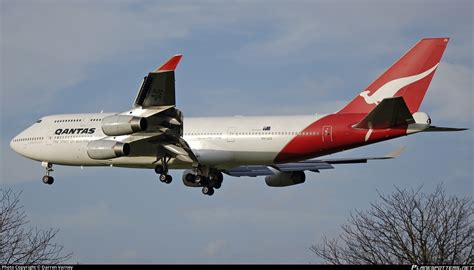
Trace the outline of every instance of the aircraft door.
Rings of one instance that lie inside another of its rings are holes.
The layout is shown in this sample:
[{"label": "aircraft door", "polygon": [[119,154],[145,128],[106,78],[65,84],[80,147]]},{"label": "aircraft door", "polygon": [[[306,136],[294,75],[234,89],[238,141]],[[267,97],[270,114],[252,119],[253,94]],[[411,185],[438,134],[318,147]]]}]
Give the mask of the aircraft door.
[{"label": "aircraft door", "polygon": [[82,127],[84,127],[88,125],[89,121],[88,117],[89,118],[90,117],[84,116],[81,118],[80,125]]},{"label": "aircraft door", "polygon": [[322,139],[322,141],[326,143],[333,142],[332,131],[332,126],[323,126]]},{"label": "aircraft door", "polygon": [[55,130],[52,128],[48,128],[48,133],[46,134],[44,138],[46,146],[47,145],[52,145],[54,138],[55,140],[54,136],[58,136],[55,134]]},{"label": "aircraft door", "polygon": [[227,131],[227,142],[235,142],[235,135],[234,137],[236,130],[236,128],[234,127],[229,127]]}]

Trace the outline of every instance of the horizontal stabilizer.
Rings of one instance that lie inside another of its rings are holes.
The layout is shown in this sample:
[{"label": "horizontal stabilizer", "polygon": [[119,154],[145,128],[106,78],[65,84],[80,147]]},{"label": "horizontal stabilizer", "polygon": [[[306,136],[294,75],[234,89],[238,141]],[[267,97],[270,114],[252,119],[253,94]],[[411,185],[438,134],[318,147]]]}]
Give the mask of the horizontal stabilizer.
[{"label": "horizontal stabilizer", "polygon": [[423,131],[426,132],[446,132],[461,131],[468,130],[468,128],[459,128],[443,127],[431,126],[427,129]]},{"label": "horizontal stabilizer", "polygon": [[367,129],[382,129],[408,125],[409,124],[416,123],[406,104],[402,97],[395,97],[393,98],[387,98],[382,100],[362,121],[357,124],[353,126],[354,128]]}]

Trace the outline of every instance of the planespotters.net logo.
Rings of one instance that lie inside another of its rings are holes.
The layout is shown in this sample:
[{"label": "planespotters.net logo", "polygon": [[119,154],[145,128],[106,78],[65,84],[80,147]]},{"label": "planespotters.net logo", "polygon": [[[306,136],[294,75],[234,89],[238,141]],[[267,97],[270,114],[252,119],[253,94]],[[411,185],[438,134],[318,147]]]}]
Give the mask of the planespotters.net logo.
[{"label": "planespotters.net logo", "polygon": [[416,265],[412,265],[411,270],[474,270],[474,266],[453,266],[455,265],[449,266],[444,266],[426,265],[420,266]]}]

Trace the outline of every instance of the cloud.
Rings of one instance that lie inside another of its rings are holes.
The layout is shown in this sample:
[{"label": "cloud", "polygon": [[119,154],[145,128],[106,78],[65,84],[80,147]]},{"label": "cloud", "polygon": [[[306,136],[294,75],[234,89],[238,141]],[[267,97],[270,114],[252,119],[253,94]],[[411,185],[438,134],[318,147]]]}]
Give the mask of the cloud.
[{"label": "cloud", "polygon": [[[188,36],[192,28],[200,24],[211,24],[216,16],[208,16],[199,5],[154,4],[154,5],[135,6],[133,1],[119,1],[111,5],[109,1],[74,2],[52,1],[22,1],[2,5],[2,95],[3,112],[9,114],[16,112],[27,111],[28,108],[46,106],[50,101],[52,96],[57,95],[91,76],[96,76],[92,67],[97,64],[113,61],[118,55],[123,59],[125,54],[129,57],[141,56],[145,50],[158,49],[168,42]],[[3,102],[7,100],[20,100],[24,102],[15,103]]]},{"label": "cloud", "polygon": [[58,215],[52,217],[52,222],[50,223],[62,228],[76,228],[82,230],[87,230],[91,229],[94,230],[100,227],[105,228],[109,228],[112,226],[122,225],[128,223],[128,221],[122,217],[114,214],[108,204],[102,202],[98,204],[90,207],[84,207],[79,209],[75,212]]},{"label": "cloud", "polygon": [[116,263],[123,263],[121,264],[130,263],[151,263],[151,262],[144,260],[140,257],[140,255],[137,250],[133,249],[125,249],[120,251],[119,251],[115,258],[112,261]]},{"label": "cloud", "polygon": [[204,251],[204,252],[207,256],[212,257],[216,256],[223,252],[223,251],[227,245],[227,242],[224,240],[215,240],[210,242],[205,246]]},{"label": "cloud", "polygon": [[474,73],[473,69],[463,65],[442,62],[437,70],[435,75],[432,81],[431,86],[427,93],[426,102],[430,110],[428,112],[432,118],[434,125],[449,125],[449,123],[472,124],[473,118],[473,95],[472,90],[474,85],[473,81]]},{"label": "cloud", "polygon": [[[6,79],[2,85],[4,100],[20,100],[27,95],[31,99],[26,105],[45,105],[50,98],[60,90],[81,82],[88,75],[87,67],[126,49],[133,37],[121,37],[121,31],[134,32],[127,28],[133,28],[138,27],[139,19],[135,25],[120,25],[118,18],[122,16],[126,20],[130,20],[130,14],[122,12],[119,6],[114,5],[107,8],[102,4],[84,3],[77,2],[73,4],[64,2],[44,2],[34,1],[29,3],[25,1],[6,8],[2,13],[3,24],[9,27],[2,27],[2,36],[3,74]],[[15,111],[20,108],[12,108],[10,104],[6,104],[6,111]]]},{"label": "cloud", "polygon": [[37,162],[26,158],[15,153],[9,148],[8,143],[3,143],[2,141],[1,147],[5,146],[6,149],[2,149],[2,154],[0,157],[0,182],[3,184],[17,184],[22,182],[36,180],[39,182],[41,181],[41,177],[45,174],[44,168]]},{"label": "cloud", "polygon": [[[312,212],[308,212],[301,209],[301,211],[296,211],[292,208],[282,204],[291,201],[290,198],[297,195],[287,188],[285,195],[283,193],[278,202],[273,201],[268,203],[257,208],[250,206],[242,205],[238,208],[230,206],[215,206],[212,210],[206,209],[198,209],[194,208],[185,210],[185,215],[193,226],[197,228],[205,228],[217,224],[244,224],[256,228],[260,227],[264,229],[270,224],[279,224],[279,227],[298,227],[304,224],[315,224],[321,220],[333,218],[336,216],[324,210],[320,210],[316,209]],[[246,189],[242,187],[233,187],[236,195],[239,190]],[[228,196],[234,197],[233,194]],[[314,214],[316,210],[318,213]],[[251,192],[251,190],[246,192]]]},{"label": "cloud", "polygon": [[[341,58],[360,58],[368,53],[376,57],[389,53],[406,46],[406,41],[411,41],[410,34],[419,38],[442,33],[448,33],[463,41],[453,46],[455,51],[470,52],[473,44],[464,34],[472,29],[472,18],[467,10],[472,9],[472,3],[460,1],[454,1],[452,5],[443,2],[411,1],[381,1],[376,4],[372,1],[318,1],[314,2],[302,1],[296,5],[292,2],[283,2],[272,4],[271,12],[262,14],[264,24],[264,35],[251,40],[242,47],[238,56],[242,59],[267,59],[286,57],[323,60],[328,61]],[[449,27],[454,21],[460,26],[454,31]],[[256,9],[266,9],[267,5],[263,7],[256,4]],[[241,57],[242,54],[249,57]]]},{"label": "cloud", "polygon": [[[270,62],[287,63],[293,60],[320,59],[323,65],[335,59],[348,58],[355,59],[364,57],[369,51],[373,57],[407,46],[403,32],[420,22],[437,15],[451,14],[458,9],[448,6],[440,13],[437,3],[426,6],[424,1],[409,2],[410,8],[395,2],[384,2],[377,6],[370,1],[358,3],[346,2],[310,2],[302,1],[296,4],[284,1],[274,1],[269,12],[267,1],[255,2],[221,3],[215,1],[175,3],[120,1],[111,5],[109,1],[64,2],[60,1],[18,1],[2,4],[2,113],[8,115],[25,112],[32,107],[40,109],[50,104],[52,97],[66,93],[70,87],[97,75],[93,66],[107,62],[112,63],[118,59],[125,60],[132,57],[144,57],[150,51],[157,50],[174,41],[185,41],[189,38],[207,33],[230,33],[240,39],[245,38],[246,42],[238,42],[234,51],[234,60],[245,61],[253,58],[252,65],[266,64]],[[463,41],[452,47],[457,51],[466,52],[472,45],[472,41]],[[442,29],[445,21],[439,20],[434,27]],[[7,100],[22,100],[18,103],[4,102]],[[433,12],[418,12],[432,7]],[[461,23],[461,28],[470,27],[468,23]],[[381,7],[392,12],[380,12]],[[461,15],[454,19],[463,22]]]}]

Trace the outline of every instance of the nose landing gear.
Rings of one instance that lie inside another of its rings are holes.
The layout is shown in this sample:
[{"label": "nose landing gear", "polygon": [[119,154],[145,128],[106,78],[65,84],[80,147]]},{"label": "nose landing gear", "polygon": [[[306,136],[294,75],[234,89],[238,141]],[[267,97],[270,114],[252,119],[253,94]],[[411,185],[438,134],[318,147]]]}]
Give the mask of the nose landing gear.
[{"label": "nose landing gear", "polygon": [[42,166],[45,167],[46,173],[47,174],[43,176],[42,181],[44,183],[50,185],[54,183],[54,178],[51,176],[50,175],[51,172],[55,170],[52,169],[53,164],[48,162],[42,162]]},{"label": "nose landing gear", "polygon": [[156,166],[155,168],[155,172],[160,175],[159,177],[160,181],[164,183],[169,184],[172,182],[172,176],[168,174],[168,163],[171,158],[167,158],[165,155],[162,159],[161,157],[161,164]]}]

